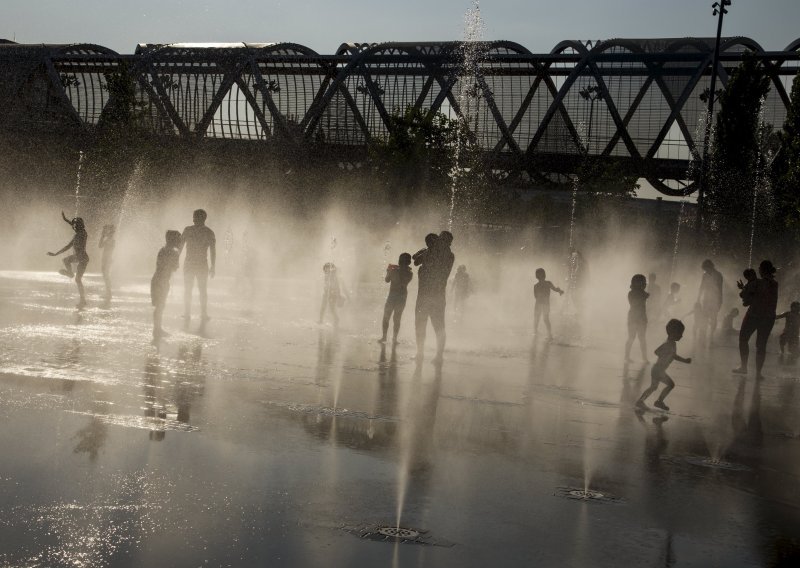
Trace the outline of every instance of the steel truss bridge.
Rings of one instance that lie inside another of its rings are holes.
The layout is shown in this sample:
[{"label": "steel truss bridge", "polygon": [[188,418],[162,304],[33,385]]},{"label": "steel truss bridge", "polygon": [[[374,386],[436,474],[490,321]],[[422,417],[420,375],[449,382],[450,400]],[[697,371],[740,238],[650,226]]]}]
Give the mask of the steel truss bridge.
[{"label": "steel truss bridge", "polygon": [[[540,181],[562,181],[587,155],[616,162],[623,170],[645,178],[660,191],[671,196],[691,193],[695,186],[686,174],[692,158],[702,155],[703,125],[713,57],[713,39],[686,38],[682,39],[619,39],[596,42],[563,41],[547,54],[534,54],[513,42],[343,44],[334,55],[321,55],[306,47],[290,43],[254,44],[140,44],[133,55],[122,55],[98,45],[24,45],[0,40],[0,134],[55,134],[92,136],[108,117],[115,103],[106,78],[124,66],[134,75],[138,125],[156,136],[251,141],[307,150],[324,145],[326,153],[346,162],[363,160],[370,141],[390,136],[391,115],[410,107],[463,120],[483,154],[484,164],[500,173],[519,174]],[[747,52],[760,61],[773,83],[763,109],[764,120],[780,129],[785,118],[792,80],[800,68],[800,38],[781,52],[766,52],[751,38],[724,38],[717,72],[723,86]]]}]

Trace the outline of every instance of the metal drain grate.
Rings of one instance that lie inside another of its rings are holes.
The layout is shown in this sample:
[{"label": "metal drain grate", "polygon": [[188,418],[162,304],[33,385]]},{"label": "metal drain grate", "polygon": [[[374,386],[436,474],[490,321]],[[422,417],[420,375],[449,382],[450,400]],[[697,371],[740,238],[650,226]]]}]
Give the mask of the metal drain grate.
[{"label": "metal drain grate", "polygon": [[407,528],[397,527],[378,527],[376,531],[378,533],[385,536],[398,539],[415,539],[420,536],[420,532],[416,530]]},{"label": "metal drain grate", "polygon": [[691,464],[709,468],[733,471],[750,471],[749,467],[743,465],[725,461],[720,459],[708,458],[704,458],[696,456],[691,456],[686,458],[686,461]]},{"label": "metal drain grate", "polygon": [[594,490],[570,487],[560,487],[556,490],[555,495],[563,498],[580,501],[589,502],[612,502],[616,503],[622,500],[608,493]]}]

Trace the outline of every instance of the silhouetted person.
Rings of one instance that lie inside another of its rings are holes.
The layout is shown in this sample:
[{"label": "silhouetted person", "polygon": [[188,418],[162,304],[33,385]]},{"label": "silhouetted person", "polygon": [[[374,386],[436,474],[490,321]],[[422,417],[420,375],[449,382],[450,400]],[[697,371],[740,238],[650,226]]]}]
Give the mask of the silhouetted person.
[{"label": "silhouetted person", "polygon": [[737,308],[732,308],[726,315],[723,319],[720,331],[721,336],[725,337],[738,334],[738,332],[733,326],[733,321],[738,317],[740,312]]},{"label": "silhouetted person", "polygon": [[673,389],[675,385],[673,379],[665,372],[673,360],[685,363],[691,363],[691,359],[678,356],[676,343],[681,339],[685,330],[684,324],[680,320],[672,319],[666,324],[667,339],[655,352],[658,358],[651,370],[651,385],[644,391],[636,402],[636,406],[641,409],[647,409],[645,401],[658,387],[660,383],[666,384],[654,405],[654,406],[668,412],[669,408],[664,402],[665,398]]},{"label": "silhouetted person", "polygon": [[641,274],[637,274],[632,277],[630,288],[628,295],[628,301],[630,306],[627,319],[628,327],[628,337],[625,347],[625,361],[631,362],[630,355],[630,351],[635,338],[638,338],[643,362],[648,363],[646,340],[647,316],[647,301],[649,294],[645,291],[647,284],[645,276]]},{"label": "silhouetted person", "polygon": [[656,281],[657,277],[655,273],[651,272],[647,278],[647,290],[649,294],[648,305],[649,308],[648,319],[655,322],[659,321],[661,317],[661,311],[663,306],[662,299],[662,291],[660,285],[658,285]]},{"label": "silhouetted person", "polygon": [[151,280],[151,302],[154,307],[153,322],[153,340],[156,341],[167,334],[162,328],[163,313],[170,287],[170,277],[178,269],[181,244],[181,233],[175,230],[168,230],[165,236],[166,244],[158,252],[155,272]]},{"label": "silhouetted person", "polygon": [[748,310],[743,320],[739,335],[739,346],[741,363],[739,368],[732,370],[738,374],[746,374],[749,356],[749,338],[756,332],[756,374],[757,380],[763,378],[762,371],[766,356],[766,348],[769,336],[775,323],[778,294],[778,284],[774,278],[776,270],[772,263],[768,260],[763,260],[759,266],[760,279],[756,280],[751,292],[747,297],[743,297],[743,301],[749,301]]},{"label": "silhouetted person", "polygon": [[546,279],[546,274],[544,268],[539,268],[534,272],[537,282],[534,286],[534,296],[535,300],[534,313],[534,334],[538,334],[539,322],[543,317],[548,336],[548,341],[552,339],[551,323],[549,318],[550,310],[550,292],[554,291],[563,296],[564,291],[557,287],[550,281]]},{"label": "silhouetted person", "polygon": [[780,350],[782,356],[787,346],[791,357],[795,358],[799,355],[798,348],[800,341],[800,302],[795,301],[790,304],[790,311],[788,311],[776,316],[776,319],[785,319],[785,326],[783,332],[779,338]]},{"label": "silhouetted person", "polygon": [[105,299],[108,303],[112,298],[111,265],[113,261],[113,254],[115,246],[115,226],[112,224],[107,224],[103,226],[100,238],[99,247],[103,250],[101,262],[101,270],[105,285]]},{"label": "silhouetted person", "polygon": [[708,337],[712,338],[716,330],[718,314],[722,305],[723,278],[721,273],[717,271],[713,262],[709,259],[705,259],[701,265],[703,274],[699,291],[697,301],[701,303],[702,308],[705,313],[705,323],[708,328]]},{"label": "silhouetted person", "polygon": [[[425,260],[432,249],[432,248],[439,237],[436,233],[429,233],[425,238],[426,248],[421,249],[415,253],[412,257],[415,266],[423,266]],[[420,268],[420,274],[427,270],[424,268]]]},{"label": "silhouetted person", "polygon": [[744,281],[740,280],[737,281],[737,286],[740,291],[739,295],[742,300],[744,306],[748,307],[751,303],[755,288],[757,285],[757,274],[755,270],[751,268],[743,270]]},{"label": "silhouetted person", "polygon": [[[454,256],[450,248],[453,238],[451,232],[443,231],[428,248],[415,254],[420,266],[418,273],[419,286],[415,314],[415,326],[417,346],[417,360],[423,360],[427,323],[429,318],[437,338],[437,354],[434,362],[442,361],[446,340],[445,321],[446,291],[448,279],[454,263]],[[426,236],[426,245],[430,239]]]},{"label": "silhouetted person", "polygon": [[680,291],[682,286],[678,283],[674,282],[670,284],[670,290],[665,299],[662,310],[662,314],[668,319],[672,319],[674,316],[681,302]]},{"label": "silhouetted person", "polygon": [[[67,219],[62,210],[62,219],[71,226],[75,234],[70,242],[57,252],[48,252],[48,256],[57,256],[72,248],[74,253],[63,259],[64,269],[59,270],[59,273],[70,278],[74,278],[79,292],[79,302],[76,307],[81,310],[86,304],[84,288],[82,281],[82,277],[85,271],[89,261],[89,257],[86,251],[88,236],[83,219],[78,217],[71,220]],[[72,264],[76,264],[76,269],[73,274]]]},{"label": "silhouetted person", "polygon": [[335,325],[338,325],[339,319],[337,309],[343,300],[341,293],[336,266],[332,263],[325,263],[323,267],[324,279],[324,284],[322,302],[320,311],[319,324],[323,323],[324,315],[326,310],[330,310]]},{"label": "silhouetted person", "polygon": [[454,277],[452,286],[454,299],[454,310],[457,315],[462,313],[467,299],[470,295],[472,291],[471,279],[468,273],[465,265],[460,265]]},{"label": "silhouetted person", "polygon": [[401,320],[407,298],[407,287],[413,277],[413,272],[410,267],[412,259],[410,253],[403,253],[399,256],[398,265],[389,264],[384,281],[390,284],[389,293],[385,304],[382,325],[382,333],[381,344],[386,342],[390,318],[393,318],[393,344],[397,344]]},{"label": "silhouetted person", "polygon": [[[184,260],[184,317],[188,320],[191,316],[191,299],[194,283],[196,279],[199,293],[202,322],[209,319],[207,311],[207,283],[209,275],[212,279],[215,274],[216,252],[216,240],[214,232],[204,224],[208,215],[202,208],[193,212],[193,225],[185,228],[183,233],[181,246],[186,248],[186,254]],[[210,268],[208,261],[210,251]]]}]

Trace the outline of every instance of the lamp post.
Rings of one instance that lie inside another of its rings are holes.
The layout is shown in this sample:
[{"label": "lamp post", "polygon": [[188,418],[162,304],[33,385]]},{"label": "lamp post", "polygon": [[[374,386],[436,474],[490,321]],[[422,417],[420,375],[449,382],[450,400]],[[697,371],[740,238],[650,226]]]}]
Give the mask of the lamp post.
[{"label": "lamp post", "polygon": [[714,105],[716,98],[716,88],[717,70],[719,59],[720,41],[722,29],[723,18],[727,11],[726,7],[731,5],[732,0],[720,0],[712,4],[713,15],[718,17],[718,20],[708,99],[707,118],[704,131],[703,154],[702,158],[698,192],[696,228],[698,232],[701,228],[703,219],[705,191],[707,183],[708,173],[708,159],[710,138],[713,115]]},{"label": "lamp post", "polygon": [[603,99],[603,93],[597,85],[583,87],[579,92],[580,96],[585,100],[590,101],[590,108],[589,125],[586,138],[587,138],[585,152],[588,156],[591,133],[593,122],[593,112],[595,101]]}]

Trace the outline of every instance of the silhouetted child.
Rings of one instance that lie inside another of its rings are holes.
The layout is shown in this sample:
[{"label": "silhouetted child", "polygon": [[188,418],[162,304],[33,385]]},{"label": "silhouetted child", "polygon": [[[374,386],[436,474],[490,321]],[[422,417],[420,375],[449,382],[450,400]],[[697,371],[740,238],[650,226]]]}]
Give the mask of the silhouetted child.
[{"label": "silhouetted child", "polygon": [[649,295],[645,290],[647,283],[645,276],[641,274],[637,274],[632,277],[628,299],[630,307],[628,314],[628,337],[625,348],[625,360],[631,363],[630,352],[634,339],[638,337],[643,362],[648,363],[646,341],[647,313],[646,303]]},{"label": "silhouetted child", "polygon": [[467,299],[472,291],[471,279],[466,269],[466,265],[460,265],[458,268],[453,280],[454,310],[456,314],[460,314],[462,312]]},{"label": "silhouetted child", "polygon": [[151,280],[151,302],[154,307],[153,324],[153,337],[154,341],[168,334],[164,331],[162,325],[163,313],[170,287],[170,277],[177,270],[182,242],[181,232],[173,230],[168,230],[165,236],[166,244],[158,252],[155,272]]},{"label": "silhouetted child", "polygon": [[[82,282],[82,277],[85,271],[89,261],[89,257],[86,251],[88,236],[83,219],[78,217],[71,220],[67,219],[62,210],[62,219],[71,226],[75,234],[70,242],[57,252],[48,252],[48,256],[57,256],[72,248],[73,254],[63,259],[64,269],[59,270],[59,273],[70,278],[74,278],[78,289],[80,299],[77,308],[82,309],[86,304],[84,288]],[[76,264],[76,269],[73,274],[72,264]]]},{"label": "silhouetted child", "polygon": [[787,346],[791,357],[795,358],[800,354],[798,347],[800,343],[800,302],[795,301],[790,304],[790,311],[788,311],[776,316],[776,319],[786,319],[783,333],[779,336],[780,351],[782,356]]},{"label": "silhouetted child", "polygon": [[106,301],[110,301],[112,297],[111,266],[113,259],[113,253],[115,246],[115,226],[112,224],[107,224],[103,226],[100,238],[99,247],[103,250],[101,262],[101,269],[106,289],[105,296]]},{"label": "silhouetted child", "polygon": [[740,312],[737,308],[733,308],[728,313],[723,319],[722,325],[720,331],[720,335],[725,336],[735,335],[739,332],[733,327],[733,322]]},{"label": "silhouetted child", "polygon": [[757,274],[755,270],[751,268],[749,268],[743,271],[743,275],[746,281],[738,280],[737,285],[740,291],[740,299],[742,297],[743,305],[747,307],[751,304],[757,283]]},{"label": "silhouetted child", "polygon": [[662,314],[668,319],[672,319],[681,302],[680,293],[681,288],[680,283],[674,282],[670,284],[670,290],[665,299],[662,310]]},{"label": "silhouetted child", "polygon": [[535,300],[534,313],[534,334],[538,334],[539,321],[543,318],[548,334],[548,339],[552,339],[551,323],[549,318],[550,308],[550,292],[554,291],[563,296],[564,291],[557,287],[550,281],[546,280],[546,274],[544,268],[539,268],[534,272],[537,282],[534,286],[534,296]]},{"label": "silhouetted child", "polygon": [[668,412],[669,408],[663,401],[674,387],[674,382],[666,371],[673,360],[685,363],[691,363],[691,359],[678,356],[676,343],[681,339],[685,330],[684,324],[680,320],[672,319],[666,325],[667,339],[655,352],[658,358],[651,370],[651,384],[641,395],[636,403],[636,407],[644,410],[648,409],[644,401],[658,388],[660,382],[666,385],[653,406]]},{"label": "silhouetted child", "polygon": [[398,265],[389,265],[385,277],[385,282],[390,283],[389,293],[385,304],[382,325],[382,334],[381,343],[386,343],[390,318],[393,318],[393,343],[397,344],[401,321],[407,298],[407,287],[413,277],[413,272],[410,267],[412,259],[410,253],[403,253],[399,256]]},{"label": "silhouetted child", "polygon": [[423,265],[425,261],[431,250],[434,246],[439,237],[440,236],[434,233],[430,233],[426,235],[425,239],[426,248],[418,250],[412,257],[415,266]]},{"label": "silhouetted child", "polygon": [[338,306],[343,300],[341,295],[336,266],[330,262],[324,264],[323,268],[324,276],[324,285],[322,303],[320,311],[319,321],[320,325],[323,321],[326,309],[330,310],[335,325],[338,325],[339,320],[337,310]]}]

